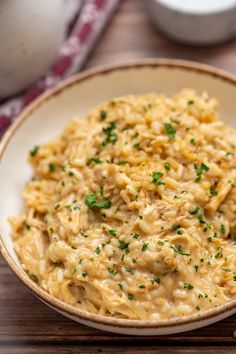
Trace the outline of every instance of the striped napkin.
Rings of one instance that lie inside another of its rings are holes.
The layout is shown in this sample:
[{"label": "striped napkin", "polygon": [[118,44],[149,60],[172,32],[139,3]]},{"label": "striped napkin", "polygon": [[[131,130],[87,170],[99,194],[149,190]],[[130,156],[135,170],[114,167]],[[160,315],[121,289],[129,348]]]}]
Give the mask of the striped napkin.
[{"label": "striped napkin", "polygon": [[54,65],[48,73],[32,87],[29,88],[23,95],[11,98],[0,105],[0,136],[2,136],[5,131],[27,105],[48,89],[54,86],[63,79],[79,71],[84,63],[87,57],[105,26],[118,4],[119,0],[87,0],[81,1],[75,0],[74,5],[71,9],[69,25],[67,26],[70,28],[69,33],[61,49],[57,60]]}]

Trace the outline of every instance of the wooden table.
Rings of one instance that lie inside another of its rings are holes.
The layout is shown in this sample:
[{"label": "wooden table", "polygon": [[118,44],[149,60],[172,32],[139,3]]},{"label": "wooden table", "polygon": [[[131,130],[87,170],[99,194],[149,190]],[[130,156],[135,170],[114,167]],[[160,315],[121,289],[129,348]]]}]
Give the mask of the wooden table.
[{"label": "wooden table", "polygon": [[[236,315],[209,327],[182,334],[160,337],[132,337],[106,333],[80,325],[58,314],[36,299],[12,273],[1,257],[0,262],[0,354],[27,354],[56,353],[60,354],[69,353],[143,353],[147,354],[156,353],[205,353],[209,354],[236,353],[236,340],[233,335],[234,331],[236,337]],[[173,43],[151,25],[145,6],[145,0],[123,0],[116,14],[115,14],[101,40],[92,54],[86,66],[87,68],[103,64],[135,58],[148,57],[171,57],[194,60],[215,65],[236,73],[236,41],[210,48],[193,48]]]}]

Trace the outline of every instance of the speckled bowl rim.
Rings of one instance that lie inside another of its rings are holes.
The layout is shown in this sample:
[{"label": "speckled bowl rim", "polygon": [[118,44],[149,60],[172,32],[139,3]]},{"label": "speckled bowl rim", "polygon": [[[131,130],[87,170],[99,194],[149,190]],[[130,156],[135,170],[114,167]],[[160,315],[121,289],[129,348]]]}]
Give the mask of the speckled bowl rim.
[{"label": "speckled bowl rim", "polygon": [[[0,146],[0,164],[4,153],[5,149],[14,137],[14,133],[19,129],[25,120],[29,119],[32,113],[49,100],[68,88],[96,76],[103,76],[115,71],[123,70],[150,68],[157,68],[180,69],[210,76],[226,82],[236,87],[236,76],[214,67],[194,62],[176,59],[141,59],[122,63],[118,63],[104,66],[88,70],[67,79],[52,89],[43,94],[25,109],[7,131],[3,137]],[[191,324],[216,317],[234,309],[234,307],[236,312],[236,298],[224,304],[203,312],[181,318],[162,320],[135,320],[107,317],[80,310],[72,306],[65,303],[49,294],[32,281],[20,266],[15,263],[3,241],[1,234],[0,237],[0,248],[2,255],[9,266],[18,278],[37,296],[50,306],[54,307],[61,312],[65,312],[69,316],[74,316],[84,321],[88,321],[97,325],[101,324],[117,328],[147,329],[150,328],[168,328],[173,329],[184,325]]]}]

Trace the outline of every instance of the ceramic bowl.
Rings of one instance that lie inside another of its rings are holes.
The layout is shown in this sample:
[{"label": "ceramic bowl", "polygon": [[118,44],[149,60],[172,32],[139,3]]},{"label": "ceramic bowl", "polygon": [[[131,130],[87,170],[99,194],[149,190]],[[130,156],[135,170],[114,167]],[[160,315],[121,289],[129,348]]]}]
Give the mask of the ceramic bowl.
[{"label": "ceramic bowl", "polygon": [[101,68],[85,72],[67,80],[51,91],[43,95],[27,108],[10,128],[2,139],[0,146],[0,243],[2,255],[17,277],[39,298],[48,305],[64,315],[83,324],[103,330],[119,333],[135,335],[159,335],[168,334],[191,330],[205,326],[227,317],[236,312],[236,299],[210,310],[197,314],[176,319],[157,321],[131,320],[112,318],[94,314],[74,308],[53,297],[30,280],[28,276],[22,269],[14,251],[10,228],[6,218],[10,215],[17,215],[23,209],[21,194],[24,186],[31,176],[31,170],[27,162],[27,156],[30,149],[36,144],[42,144],[52,137],[58,134],[72,117],[77,116],[84,117],[89,109],[102,101],[111,99],[116,96],[131,94],[141,94],[154,91],[171,95],[184,88],[193,88],[199,92],[206,91],[220,101],[220,112],[223,120],[236,128],[236,77],[217,69],[200,64],[176,60],[152,60],[152,59]]}]

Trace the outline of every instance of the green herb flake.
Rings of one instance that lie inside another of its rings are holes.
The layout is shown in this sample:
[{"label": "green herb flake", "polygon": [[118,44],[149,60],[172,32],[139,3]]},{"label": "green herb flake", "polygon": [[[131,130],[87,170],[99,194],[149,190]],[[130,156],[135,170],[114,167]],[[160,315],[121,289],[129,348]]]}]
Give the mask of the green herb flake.
[{"label": "green herb flake", "polygon": [[117,236],[117,231],[115,229],[111,229],[108,231],[110,235],[115,236],[113,237]]},{"label": "green herb flake", "polygon": [[113,268],[112,269],[108,269],[109,274],[113,275],[117,275],[118,271]]},{"label": "green herb flake", "polygon": [[96,254],[100,254],[100,248],[98,246],[95,250]]},{"label": "green herb flake", "polygon": [[199,169],[197,170],[196,175],[195,182],[199,183],[201,181],[201,177],[203,173],[203,172],[207,172],[209,171],[209,167],[203,163],[201,163],[201,165]]},{"label": "green herb flake", "polygon": [[196,142],[194,138],[192,138],[191,140],[190,138],[190,142],[192,145],[196,145]]},{"label": "green herb flake", "polygon": [[88,194],[85,200],[85,204],[92,210],[98,210],[96,209],[106,208],[104,209],[110,208],[112,204],[111,201],[110,201],[106,199],[99,202],[97,202],[97,197],[95,193],[92,193]]},{"label": "green herb flake", "polygon": [[77,247],[73,246],[70,247],[74,250],[77,250]]},{"label": "green herb flake", "polygon": [[140,289],[144,289],[145,287],[146,286],[142,284],[138,286]]},{"label": "green herb flake", "polygon": [[39,146],[35,146],[30,152],[30,155],[33,157],[37,155],[39,150]]},{"label": "green herb flake", "polygon": [[172,226],[172,230],[175,231],[180,228],[181,228],[181,225],[179,224],[173,224]]},{"label": "green herb flake", "polygon": [[137,239],[141,236],[137,233],[134,233],[133,236],[133,238]]},{"label": "green herb flake", "polygon": [[214,186],[211,186],[210,189],[210,194],[213,196],[217,196],[218,194],[218,192]]},{"label": "green herb flake", "polygon": [[169,138],[173,140],[174,138],[175,140],[176,131],[170,123],[165,123],[164,126],[165,129],[167,134],[169,137]]},{"label": "green herb flake", "polygon": [[29,230],[31,229],[31,226],[25,221],[24,220],[23,224],[26,229]]},{"label": "green herb flake", "polygon": [[153,284],[157,283],[155,284],[160,284],[160,278],[153,278],[155,279],[151,279],[151,283]]},{"label": "green herb flake", "polygon": [[148,245],[148,243],[144,243],[142,247],[142,252],[145,252],[148,248],[149,243]]},{"label": "green herb flake", "polygon": [[29,274],[29,277],[32,281],[37,282],[38,282],[38,279],[36,275],[34,274]]},{"label": "green herb flake", "polygon": [[49,170],[51,173],[56,171],[56,165],[53,163],[49,163],[48,168],[49,166]]},{"label": "green herb flake", "polygon": [[88,164],[94,163],[95,164],[101,164],[102,162],[102,160],[98,157],[92,157],[88,159]]},{"label": "green herb flake", "polygon": [[133,274],[133,272],[131,268],[127,266],[125,266],[126,273],[127,272],[131,274]]},{"label": "green herb flake", "polygon": [[103,128],[103,132],[105,133],[105,138],[102,143],[101,146],[101,148],[104,148],[108,143],[115,144],[118,138],[117,134],[114,130],[116,129],[116,124],[114,122],[110,122],[110,124],[105,128]]},{"label": "green herb flake", "polygon": [[197,304],[196,309],[198,311],[200,311],[200,308]]},{"label": "green herb flake", "polygon": [[159,244],[157,245],[163,246],[164,244],[164,242],[160,240],[159,239],[157,243]]},{"label": "green herb flake", "polygon": [[153,172],[152,175],[152,182],[156,185],[163,185],[166,183],[161,180],[160,179],[164,174],[161,172]]},{"label": "green herb flake", "polygon": [[128,294],[128,298],[129,300],[133,300],[134,299],[134,295],[129,293]]},{"label": "green herb flake", "polygon": [[222,224],[220,228],[220,230],[221,234],[225,234],[225,226]]},{"label": "green herb flake", "polygon": [[82,276],[85,277],[87,276],[87,272],[82,272]]},{"label": "green herb flake", "polygon": [[197,274],[199,267],[198,265],[194,265],[194,267]]},{"label": "green herb flake", "polygon": [[170,168],[170,163],[168,162],[164,162],[163,167],[164,165],[164,168],[170,171],[171,167]]},{"label": "green herb flake", "polygon": [[140,143],[137,143],[132,146],[137,150],[141,150],[141,148]]},{"label": "green herb flake", "polygon": [[189,283],[190,284],[184,283],[184,288],[189,289],[187,290],[192,290],[194,288],[193,285]]},{"label": "green herb flake", "polygon": [[106,119],[107,115],[107,111],[103,110],[101,110],[100,113],[100,121],[102,121]]},{"label": "green herb flake", "polygon": [[193,105],[194,104],[194,100],[190,100],[186,103],[189,105]]},{"label": "green herb flake", "polygon": [[211,229],[211,225],[208,223],[206,221],[203,215],[201,213],[199,216],[198,214],[198,219],[200,224],[206,225],[206,229]]},{"label": "green herb flake", "polygon": [[117,165],[124,165],[129,163],[130,162],[123,160],[125,161],[121,161],[117,162]]},{"label": "green herb flake", "polygon": [[191,256],[191,254],[183,252],[180,247],[179,249],[178,247],[178,250],[176,247],[172,246],[171,247],[174,251],[175,253],[180,255],[187,256]]},{"label": "green herb flake", "polygon": [[118,283],[118,287],[119,286],[122,291],[123,289],[123,287],[121,283]]},{"label": "green herb flake", "polygon": [[124,250],[128,250],[129,245],[130,244],[123,241],[124,240],[119,240],[119,249]]},{"label": "green herb flake", "polygon": [[196,215],[200,209],[199,205],[198,207],[197,205],[193,210],[189,212],[191,215]]}]

